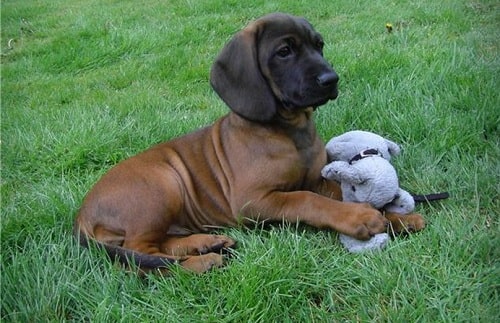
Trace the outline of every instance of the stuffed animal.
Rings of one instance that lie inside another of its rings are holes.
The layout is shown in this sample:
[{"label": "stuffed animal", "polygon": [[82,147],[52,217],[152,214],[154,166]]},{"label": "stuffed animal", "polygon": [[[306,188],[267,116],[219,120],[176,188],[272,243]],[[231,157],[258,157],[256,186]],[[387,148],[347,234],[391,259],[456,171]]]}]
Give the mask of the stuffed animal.
[{"label": "stuffed animal", "polygon": [[399,187],[399,182],[396,171],[392,165],[385,159],[377,154],[366,154],[363,158],[351,163],[343,161],[334,161],[324,167],[322,171],[322,176],[327,179],[340,182],[344,201],[367,203],[378,209],[384,209],[388,211],[403,214],[407,214],[412,212],[415,206],[415,202],[411,194]]},{"label": "stuffed animal", "polygon": [[[344,201],[370,203],[373,207],[401,214],[407,214],[413,211],[415,204],[413,197],[407,192],[399,187],[399,182],[396,171],[389,161],[391,157],[399,153],[400,149],[397,144],[373,133],[362,131],[351,131],[329,141],[326,147],[329,160],[334,160],[322,169],[322,177],[340,182]],[[376,235],[368,241],[362,241],[340,234],[340,239],[343,245],[351,252],[357,252],[380,249],[384,247],[390,239],[388,233],[382,233]]]}]

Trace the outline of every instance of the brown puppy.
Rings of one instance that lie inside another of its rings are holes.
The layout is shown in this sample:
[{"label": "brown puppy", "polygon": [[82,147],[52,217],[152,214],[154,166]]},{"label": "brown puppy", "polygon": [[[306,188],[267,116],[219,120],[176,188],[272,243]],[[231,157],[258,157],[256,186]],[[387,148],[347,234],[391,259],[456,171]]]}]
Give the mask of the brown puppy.
[{"label": "brown puppy", "polygon": [[232,111],[211,126],[154,147],[115,166],[90,191],[84,201],[75,223],[75,230],[84,244],[89,239],[98,241],[109,253],[122,259],[131,258],[143,269],[160,267],[174,260],[189,270],[201,272],[222,264],[222,256],[216,251],[233,245],[234,241],[227,237],[199,233],[206,232],[215,227],[239,225],[260,220],[302,222],[318,228],[328,228],[363,240],[385,230],[387,220],[376,210],[367,205],[340,202],[341,193],[337,183],[323,181],[319,172],[326,163],[326,155],[323,143],[317,135],[312,117],[315,108],[337,97],[338,76],[323,57],[323,39],[306,20],[284,14],[272,14],[256,20],[234,36],[216,59],[211,72],[211,85]]}]

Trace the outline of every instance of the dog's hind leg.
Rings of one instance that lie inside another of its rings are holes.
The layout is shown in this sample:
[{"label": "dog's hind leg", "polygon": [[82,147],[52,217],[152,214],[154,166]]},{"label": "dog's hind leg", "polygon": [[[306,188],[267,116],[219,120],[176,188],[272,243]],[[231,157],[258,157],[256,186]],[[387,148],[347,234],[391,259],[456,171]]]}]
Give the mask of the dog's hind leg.
[{"label": "dog's hind leg", "polygon": [[207,234],[194,234],[187,236],[169,236],[162,244],[161,249],[163,253],[174,256],[197,255],[206,254],[212,252],[219,252],[235,246],[235,241],[227,236]]},{"label": "dog's hind leg", "polygon": [[224,262],[223,255],[211,252],[206,254],[195,256],[186,256],[184,260],[180,261],[179,264],[185,269],[192,272],[199,273],[203,273],[208,271],[214,268],[223,266]]},{"label": "dog's hind leg", "polygon": [[[222,236],[200,235],[194,235],[186,237],[168,237],[163,243],[140,241],[125,241],[124,248],[130,249],[151,256],[155,256],[169,259],[176,262],[186,270],[197,273],[202,273],[208,271],[213,268],[223,266],[223,255],[213,252],[214,251],[235,245],[233,240]],[[138,266],[143,268],[142,263]],[[145,258],[148,259],[147,255]]]},{"label": "dog's hind leg", "polygon": [[187,236],[168,236],[162,244],[161,249],[162,252],[169,255],[182,258],[178,263],[187,270],[198,273],[203,273],[215,267],[221,267],[224,262],[224,258],[220,253],[235,246],[235,241],[227,236],[207,234],[194,234]]}]

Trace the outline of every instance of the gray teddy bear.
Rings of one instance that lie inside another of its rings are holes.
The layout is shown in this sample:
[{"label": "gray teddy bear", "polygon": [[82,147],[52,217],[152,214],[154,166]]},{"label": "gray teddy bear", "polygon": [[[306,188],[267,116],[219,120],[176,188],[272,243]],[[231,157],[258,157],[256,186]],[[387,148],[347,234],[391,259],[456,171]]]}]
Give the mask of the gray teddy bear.
[{"label": "gray teddy bear", "polygon": [[[411,194],[399,187],[399,181],[396,171],[390,162],[390,158],[400,153],[399,145],[376,134],[364,131],[350,131],[340,136],[332,138],[326,146],[329,162],[322,170],[322,176],[329,180],[334,180],[340,183],[344,201],[369,203],[375,208],[401,214],[408,214],[414,210],[415,202]],[[351,252],[358,252],[381,249],[385,247],[390,238],[387,233],[381,233],[366,241],[358,240],[340,233],[340,242]]]}]

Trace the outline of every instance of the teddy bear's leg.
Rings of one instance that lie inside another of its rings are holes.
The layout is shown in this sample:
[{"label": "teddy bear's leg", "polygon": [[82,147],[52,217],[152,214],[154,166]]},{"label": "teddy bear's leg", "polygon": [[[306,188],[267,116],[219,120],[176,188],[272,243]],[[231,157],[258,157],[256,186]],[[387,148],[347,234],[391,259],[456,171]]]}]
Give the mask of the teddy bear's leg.
[{"label": "teddy bear's leg", "polygon": [[409,233],[416,232],[422,230],[425,226],[425,220],[421,215],[416,213],[412,213],[407,215],[403,215],[395,213],[386,212],[385,217],[390,221],[391,225],[388,231],[395,235],[403,233]]},{"label": "teddy bear's leg", "polygon": [[358,253],[373,250],[380,250],[384,248],[387,244],[390,239],[389,235],[386,233],[375,234],[371,239],[366,241],[358,240],[349,236],[343,234],[339,234],[340,241],[343,245],[349,252],[354,253]]}]

